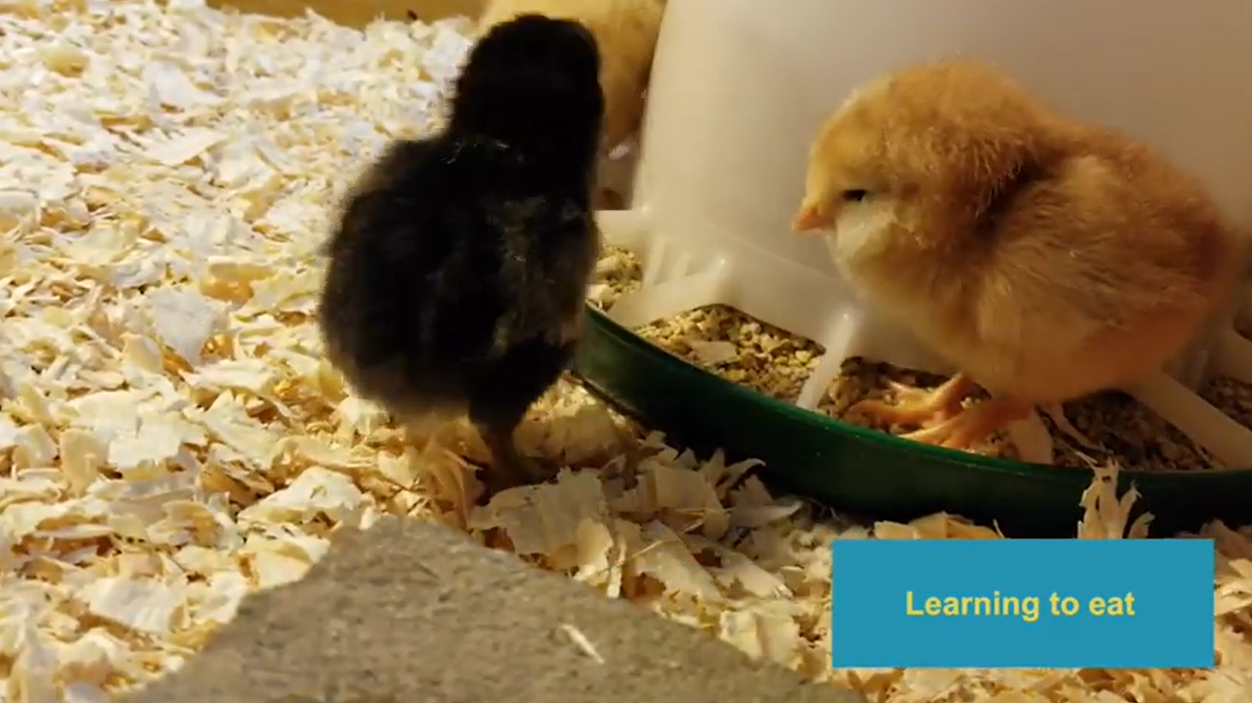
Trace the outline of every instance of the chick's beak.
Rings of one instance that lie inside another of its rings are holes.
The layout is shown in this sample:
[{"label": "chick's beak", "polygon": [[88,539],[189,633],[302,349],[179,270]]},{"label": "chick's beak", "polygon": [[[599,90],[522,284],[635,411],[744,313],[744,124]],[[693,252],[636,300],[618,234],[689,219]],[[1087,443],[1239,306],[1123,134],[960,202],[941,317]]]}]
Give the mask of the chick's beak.
[{"label": "chick's beak", "polygon": [[828,228],[833,222],[833,217],[821,203],[816,201],[805,200],[794,217],[792,224],[792,231],[796,233],[811,233],[817,230]]}]

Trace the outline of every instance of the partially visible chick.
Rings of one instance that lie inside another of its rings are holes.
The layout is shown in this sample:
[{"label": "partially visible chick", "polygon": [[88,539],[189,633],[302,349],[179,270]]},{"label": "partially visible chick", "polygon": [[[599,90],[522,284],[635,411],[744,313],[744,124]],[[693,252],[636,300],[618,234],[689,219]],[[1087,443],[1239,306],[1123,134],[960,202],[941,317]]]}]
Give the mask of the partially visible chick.
[{"label": "partially visible chick", "polygon": [[531,13],[578,21],[587,27],[596,38],[601,54],[600,83],[605,96],[604,151],[609,150],[621,144],[639,128],[644,108],[644,99],[666,0],[491,0],[479,18],[480,31],[485,31],[520,14]]},{"label": "partially visible chick", "polygon": [[512,435],[532,403],[555,382],[572,358],[582,317],[585,292],[600,246],[589,204],[603,109],[597,48],[593,36],[577,22],[526,15],[496,26],[474,47],[457,82],[446,130],[428,139],[395,142],[356,184],[328,248],[330,262],[318,312],[329,358],[361,395],[376,401],[407,423],[412,440],[421,443],[439,426],[467,413],[493,454],[494,465],[484,476],[489,493],[544,475],[517,451]]},{"label": "partially visible chick", "polygon": [[[906,392],[898,407],[870,401],[855,409],[891,422],[933,426],[908,435],[915,440],[967,448],[1009,422],[1027,416],[1033,406],[1060,402],[1147,379],[1180,351],[1229,296],[1246,260],[1246,248],[1198,181],[1140,143],[1111,129],[1069,121],[1040,103],[1005,75],[983,63],[960,59],[917,66],[874,80],[855,92],[822,127],[812,146],[804,198],[792,226],[796,232],[827,228],[836,265],[855,287],[954,364],[961,373],[932,393]],[[977,382],[994,398],[962,412],[961,402]]]}]

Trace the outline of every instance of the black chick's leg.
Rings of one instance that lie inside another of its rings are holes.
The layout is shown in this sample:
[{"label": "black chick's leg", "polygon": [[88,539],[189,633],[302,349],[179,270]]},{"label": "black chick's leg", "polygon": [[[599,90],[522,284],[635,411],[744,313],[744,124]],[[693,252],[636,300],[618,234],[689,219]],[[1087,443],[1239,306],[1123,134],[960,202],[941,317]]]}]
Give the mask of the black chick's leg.
[{"label": "black chick's leg", "polygon": [[533,340],[514,347],[498,362],[490,373],[481,378],[470,399],[469,417],[481,434],[492,455],[493,465],[485,473],[483,479],[489,494],[525,483],[539,483],[550,476],[536,463],[522,456],[515,445],[514,433],[532,404],[555,383],[572,359],[575,347],[573,342],[557,345],[541,340]]}]

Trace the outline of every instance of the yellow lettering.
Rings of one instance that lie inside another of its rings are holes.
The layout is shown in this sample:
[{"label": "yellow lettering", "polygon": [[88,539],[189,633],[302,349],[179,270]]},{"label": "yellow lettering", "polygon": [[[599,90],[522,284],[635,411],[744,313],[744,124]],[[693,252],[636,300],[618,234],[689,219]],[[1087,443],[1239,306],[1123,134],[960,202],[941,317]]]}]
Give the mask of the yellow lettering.
[{"label": "yellow lettering", "polygon": [[995,592],[997,597],[995,615],[1005,615],[1020,616],[1022,607],[1022,604],[1018,598],[1010,596],[999,599],[999,591]]},{"label": "yellow lettering", "polygon": [[1134,597],[1133,592],[1128,592],[1124,599],[1124,602],[1127,616],[1135,616],[1134,607]]},{"label": "yellow lettering", "polygon": [[1074,597],[1067,596],[1061,599],[1060,607],[1063,615],[1069,617],[1076,615],[1080,607],[1079,601]]},{"label": "yellow lettering", "polygon": [[920,616],[925,615],[923,611],[914,609],[913,599],[914,595],[912,590],[906,591],[906,614],[910,616]]},{"label": "yellow lettering", "polygon": [[1039,619],[1040,601],[1038,597],[1034,596],[1030,596],[1022,600],[1021,606],[1023,621],[1030,623],[1036,622]]},{"label": "yellow lettering", "polygon": [[[1105,609],[1106,605],[1104,599],[1100,597],[1092,597],[1089,603],[1089,612],[1094,616],[1103,616],[1105,613]],[[1110,601],[1114,602],[1118,599],[1114,598]],[[1109,614],[1112,615],[1111,611]]]},{"label": "yellow lettering", "polygon": [[[994,591],[992,596],[928,596],[923,598],[910,589],[905,591],[905,611],[907,616],[916,617],[941,617],[996,616],[1020,617],[1024,622],[1032,623],[1039,621],[1043,600],[1037,596],[1022,597],[1002,595],[1000,591]],[[1068,614],[1070,603],[1062,603],[1060,608]],[[1076,608],[1078,602],[1072,598],[1068,598],[1073,604]]]}]

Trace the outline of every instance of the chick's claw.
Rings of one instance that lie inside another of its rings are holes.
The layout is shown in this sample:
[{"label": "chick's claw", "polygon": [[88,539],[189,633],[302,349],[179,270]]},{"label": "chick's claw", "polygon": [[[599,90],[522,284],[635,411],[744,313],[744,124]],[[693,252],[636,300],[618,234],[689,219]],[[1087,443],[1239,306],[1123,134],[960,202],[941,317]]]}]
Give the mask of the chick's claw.
[{"label": "chick's claw", "polygon": [[993,398],[958,413],[936,425],[900,436],[914,441],[954,449],[967,449],[979,443],[996,431],[1013,422],[1021,419],[1029,414],[1031,407],[1013,399],[1003,398]]},{"label": "chick's claw", "polygon": [[900,400],[893,405],[880,400],[866,400],[856,403],[849,409],[849,413],[858,413],[894,425],[910,425],[923,426],[932,421],[942,422],[961,414],[961,402],[973,389],[974,383],[965,374],[957,374],[934,390],[924,390],[893,382],[890,384]]},{"label": "chick's claw", "polygon": [[931,394],[915,389],[904,388],[896,390],[900,401],[894,404],[881,400],[864,400],[855,404],[849,409],[849,413],[860,414],[888,425],[904,425],[923,426],[932,421],[945,419],[945,409],[935,406]]}]

